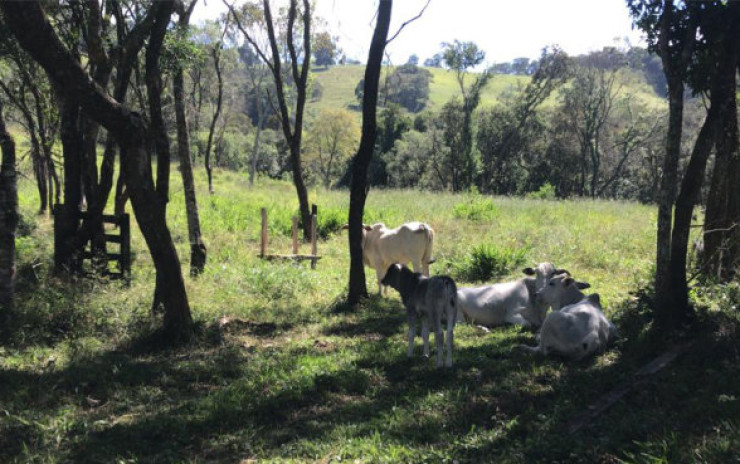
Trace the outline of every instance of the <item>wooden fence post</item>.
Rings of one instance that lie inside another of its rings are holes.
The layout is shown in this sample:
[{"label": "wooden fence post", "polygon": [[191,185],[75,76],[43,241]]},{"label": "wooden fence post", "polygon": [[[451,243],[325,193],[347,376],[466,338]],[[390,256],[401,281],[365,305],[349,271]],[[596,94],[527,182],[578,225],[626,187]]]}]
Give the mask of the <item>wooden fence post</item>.
[{"label": "wooden fence post", "polygon": [[315,256],[317,256],[317,215],[312,213],[311,218],[311,254],[315,257],[311,261],[311,268],[314,269],[316,268],[316,261]]},{"label": "wooden fence post", "polygon": [[267,242],[268,238],[267,231],[267,208],[261,208],[262,227],[261,230],[261,249],[260,254],[261,258],[264,258],[266,254]]}]

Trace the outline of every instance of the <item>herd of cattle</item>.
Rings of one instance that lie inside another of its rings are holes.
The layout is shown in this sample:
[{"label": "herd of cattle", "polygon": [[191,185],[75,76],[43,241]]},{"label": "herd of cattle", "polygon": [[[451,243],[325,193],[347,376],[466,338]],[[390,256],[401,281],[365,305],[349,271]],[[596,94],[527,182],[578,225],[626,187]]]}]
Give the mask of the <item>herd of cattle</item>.
[{"label": "herd of cattle", "polygon": [[[513,281],[468,288],[457,288],[455,282],[448,276],[429,276],[429,264],[433,262],[432,253],[435,232],[427,223],[409,222],[391,230],[381,223],[364,227],[362,244],[364,264],[375,269],[380,295],[388,285],[398,291],[406,308],[409,326],[408,337],[408,356],[412,358],[417,316],[421,318],[424,355],[429,357],[429,342],[430,324],[434,331],[437,355],[437,368],[443,364],[443,347],[446,352],[444,366],[451,367],[455,323],[464,320],[486,327],[500,326],[506,323],[528,326],[538,329],[537,346],[520,345],[521,349],[545,355],[554,354],[577,360],[604,349],[617,337],[617,328],[604,316],[598,294],[585,295],[582,290],[589,288],[589,284],[575,281],[566,270],[557,268],[551,263],[541,263],[534,268],[524,268],[525,277]],[[443,333],[443,320],[446,324],[446,337]],[[411,262],[414,272],[405,266]]]}]

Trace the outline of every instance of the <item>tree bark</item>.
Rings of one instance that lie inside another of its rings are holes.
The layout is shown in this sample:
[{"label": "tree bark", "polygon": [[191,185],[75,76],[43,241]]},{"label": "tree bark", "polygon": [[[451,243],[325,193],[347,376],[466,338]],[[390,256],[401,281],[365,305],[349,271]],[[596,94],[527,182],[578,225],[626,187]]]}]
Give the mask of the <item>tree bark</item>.
[{"label": "tree bark", "polygon": [[721,103],[713,97],[720,95],[713,92],[712,104],[695,143],[675,204],[674,223],[671,237],[670,262],[670,285],[673,295],[673,303],[669,320],[662,321],[663,325],[674,327],[689,320],[690,310],[688,302],[688,287],[686,273],[686,268],[688,244],[693,209],[698,200],[705,173],[706,163],[714,143],[719,117]]},{"label": "tree bark", "polygon": [[369,54],[364,76],[364,88],[362,108],[363,114],[361,139],[359,148],[352,164],[352,175],[350,191],[349,221],[349,244],[350,258],[349,289],[347,299],[348,305],[355,305],[363,298],[367,296],[367,289],[365,279],[362,244],[364,208],[368,192],[367,179],[367,172],[374,150],[377,128],[376,114],[380,73],[390,23],[392,8],[392,0],[380,0],[375,28],[370,47]]},{"label": "tree bark", "polygon": [[[165,218],[165,205],[155,188],[147,148],[148,127],[141,117],[110,97],[92,81],[84,70],[66,50],[46,18],[38,1],[4,2],[0,4],[9,28],[27,51],[46,71],[59,88],[72,100],[78,102],[88,115],[114,133],[121,147],[121,157],[135,215],[152,257],[158,275],[162,275],[163,289],[162,301],[165,308],[164,331],[167,338],[189,337],[192,330],[192,320],[179,261]],[[166,2],[171,10],[173,2]]]},{"label": "tree bark", "polygon": [[[63,150],[64,182],[64,206],[57,211],[58,216],[55,222],[56,231],[55,248],[55,261],[54,272],[57,274],[65,272],[75,274],[81,273],[80,249],[76,239],[80,226],[79,214],[82,200],[82,189],[81,182],[82,164],[81,157],[83,146],[83,139],[80,124],[81,114],[79,105],[67,94],[62,100],[61,123],[61,138]],[[64,94],[64,90],[59,88],[57,93]]]},{"label": "tree bark", "polygon": [[736,94],[730,91],[728,104],[720,118],[722,126],[717,135],[715,161],[706,208],[703,232],[703,251],[700,262],[700,269],[704,275],[726,282],[734,277],[738,257],[738,240],[740,236],[740,216],[738,196],[740,191],[737,187],[740,177],[740,152]]},{"label": "tree bark", "polygon": [[[202,273],[205,267],[207,259],[207,250],[202,238],[199,220],[199,216],[190,150],[188,125],[185,108],[184,73],[180,63],[176,63],[173,75],[173,91],[177,130],[178,152],[179,163],[183,184],[190,245],[191,250],[190,261],[190,276],[196,276]],[[178,24],[180,28],[187,29],[191,13],[197,1],[193,0],[187,10],[180,11]]]},{"label": "tree bark", "polygon": [[671,286],[671,241],[673,210],[677,187],[678,169],[682,136],[684,80],[685,74],[695,46],[697,25],[692,19],[688,24],[682,41],[673,41],[670,32],[675,14],[673,0],[666,0],[660,22],[659,52],[668,84],[669,111],[668,130],[666,141],[666,150],[660,187],[657,223],[656,246],[655,295],[655,315],[659,325],[664,325],[670,322],[674,297]]},{"label": "tree bark", "polygon": [[[0,101],[0,148],[2,156],[0,167],[0,310],[12,310],[14,303],[15,249],[15,236],[19,217],[18,208],[17,181],[15,153],[15,143],[6,128],[2,113],[3,111],[2,101]],[[4,314],[0,313],[0,321]]]}]

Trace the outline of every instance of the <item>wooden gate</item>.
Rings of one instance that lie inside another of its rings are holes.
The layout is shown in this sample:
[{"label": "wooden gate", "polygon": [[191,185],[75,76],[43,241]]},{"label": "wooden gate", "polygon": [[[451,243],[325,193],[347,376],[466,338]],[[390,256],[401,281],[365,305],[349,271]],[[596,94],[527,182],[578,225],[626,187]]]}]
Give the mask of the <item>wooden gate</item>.
[{"label": "wooden gate", "polygon": [[[121,215],[102,215],[102,219],[103,225],[108,224],[113,224],[118,230],[120,234],[105,233],[106,249],[105,257],[107,263],[112,261],[117,263],[117,271],[111,271],[107,265],[103,274],[111,278],[122,278],[129,279],[131,271],[130,221],[129,214],[123,214]],[[55,263],[59,262],[59,247],[65,246],[60,235],[60,228],[58,223],[61,219],[61,215],[65,213],[64,205],[57,204],[52,211],[54,215]],[[80,258],[83,260],[92,260],[94,256],[91,249],[90,239],[84,245]],[[115,243],[119,245],[119,253],[114,253],[107,252],[107,243]],[[89,213],[85,211],[79,211],[77,214],[77,219],[83,221],[87,220]]]}]

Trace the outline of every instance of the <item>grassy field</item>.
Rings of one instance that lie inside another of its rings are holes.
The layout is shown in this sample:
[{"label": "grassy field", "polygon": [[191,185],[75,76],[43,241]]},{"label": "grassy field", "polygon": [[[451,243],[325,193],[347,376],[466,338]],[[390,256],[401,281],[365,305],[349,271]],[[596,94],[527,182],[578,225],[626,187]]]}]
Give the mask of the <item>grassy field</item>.
[{"label": "grassy field", "polygon": [[[290,251],[289,224],[297,204],[291,184],[262,179],[250,190],[245,174],[216,171],[215,194],[208,197],[202,173],[198,171],[200,212],[209,258],[206,272],[197,279],[185,278],[199,335],[187,347],[161,348],[151,336],[160,321],[149,314],[155,274],[138,230],[134,235],[134,270],[131,286],[85,278],[68,282],[49,276],[52,248],[50,219],[36,216],[31,181],[21,180],[22,234],[18,242],[19,306],[2,328],[0,343],[0,462],[453,462],[578,462],[591,463],[736,462],[740,457],[740,359],[736,285],[697,292],[701,323],[685,336],[696,341],[692,349],[656,375],[636,380],[633,372],[681,340],[654,336],[642,291],[648,285],[654,252],[655,208],[629,203],[598,201],[548,201],[409,191],[371,190],[366,213],[367,222],[383,221],[392,226],[411,219],[429,221],[436,231],[434,274],[449,273],[464,287],[475,250],[485,246],[506,258],[493,281],[519,277],[521,267],[549,259],[592,285],[623,337],[607,352],[579,364],[534,357],[515,348],[521,343],[535,344],[533,332],[505,326],[487,333],[470,325],[457,326],[454,369],[435,370],[433,359],[405,359],[405,317],[398,296],[370,298],[361,308],[349,312],[341,303],[346,289],[348,264],[346,235],[336,230],[346,217],[347,191],[310,190],[310,200],[319,206],[320,227],[327,237],[318,244],[322,258],[317,267],[259,260],[259,207],[270,209],[270,252]],[[637,382],[631,392],[572,436],[567,425],[599,398],[623,382]],[[187,273],[188,249],[182,190],[174,175],[168,219]],[[368,289],[375,291],[374,273],[367,268]]]}]

